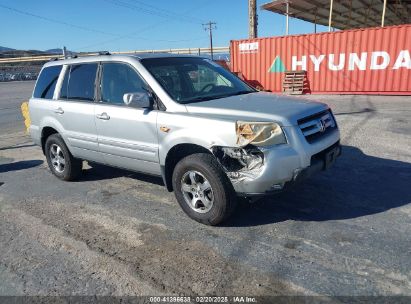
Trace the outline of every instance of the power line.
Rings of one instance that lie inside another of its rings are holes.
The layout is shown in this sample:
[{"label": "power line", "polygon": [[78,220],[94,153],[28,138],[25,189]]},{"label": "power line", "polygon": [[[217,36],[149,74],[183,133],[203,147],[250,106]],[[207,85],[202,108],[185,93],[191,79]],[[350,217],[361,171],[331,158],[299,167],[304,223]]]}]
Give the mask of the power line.
[{"label": "power line", "polygon": [[95,29],[82,26],[62,21],[42,16],[25,11],[21,10],[1,4],[0,3],[0,7],[14,12],[28,16],[33,17],[50,22],[65,25],[74,28],[80,29],[86,31],[112,36],[119,36],[116,34],[107,32]]},{"label": "power line", "polygon": [[[4,5],[0,3],[0,8],[6,9],[20,14],[32,17],[56,24],[59,24],[78,29],[90,32],[102,34],[117,37],[107,41],[84,47],[77,49],[80,50],[86,48],[117,41],[126,38],[135,38],[143,40],[152,41],[174,43],[178,42],[191,41],[197,41],[202,40],[205,38],[191,39],[171,40],[153,39],[142,37],[136,36],[134,35],[140,32],[143,32],[167,22],[167,19],[163,22],[157,22],[151,26],[146,27],[139,31],[124,35],[117,34],[99,30],[59,20],[39,15]],[[171,18],[175,18],[175,16],[172,16],[172,12],[170,10],[167,15],[163,14],[162,17],[169,19]],[[151,9],[146,11],[151,13],[152,13]],[[184,14],[178,16],[180,18],[184,16]],[[156,8],[151,5],[146,5],[154,8]],[[138,7],[133,7],[133,9],[138,9]],[[191,8],[187,13],[192,10]],[[167,10],[161,9],[159,9],[165,11]],[[188,22],[194,22],[193,20]]]},{"label": "power line", "polygon": [[[201,23],[201,20],[196,20],[192,17],[179,15],[179,14],[164,10],[151,5],[146,5],[156,9],[144,8],[144,7],[120,0],[104,0],[104,1],[120,7],[126,8],[137,11],[143,13],[160,17],[165,18],[173,18],[179,21],[184,22],[197,24]],[[166,12],[160,12],[162,11],[160,10],[164,11]]]},{"label": "power line", "polygon": [[167,22],[167,20],[166,20],[162,22],[157,22],[154,24],[143,28],[137,31],[114,38],[97,43],[78,48],[76,48],[77,51],[102,45],[109,43],[115,42],[120,40],[129,38],[130,39],[139,39],[147,41],[160,42],[176,43],[179,42],[198,41],[206,39],[207,38],[201,37],[203,38],[188,39],[174,40],[158,39],[154,39],[138,36],[136,36],[137,33],[141,33],[154,28],[162,25],[162,24]]},{"label": "power line", "polygon": [[188,18],[194,21],[198,21],[198,23],[204,22],[203,21],[195,17],[187,15],[187,13],[184,13],[180,14],[163,8],[157,7],[153,5],[145,3],[144,1],[138,0],[132,0],[132,2],[136,2],[140,3],[140,4],[154,9],[158,11],[162,11],[170,15],[180,16],[181,17]]},{"label": "power line", "polygon": [[[120,37],[108,40],[82,47],[76,49],[77,51],[102,45],[113,42],[128,38],[136,38],[145,40],[144,38],[140,38],[136,36],[135,35],[149,30],[160,26],[170,21],[167,19],[173,19],[173,17],[169,17],[165,20],[160,22],[157,22],[151,25],[142,28],[142,29],[120,36]],[[197,5],[194,7],[184,11],[181,15],[185,15],[194,10],[197,10],[202,7],[208,4],[209,4],[208,0],[201,5]],[[189,41],[194,41],[198,39],[189,39],[191,40],[186,40]],[[202,40],[205,38],[201,38],[197,40]],[[157,40],[153,40],[151,41],[155,41]],[[174,41],[172,42],[176,42],[178,41]]]}]

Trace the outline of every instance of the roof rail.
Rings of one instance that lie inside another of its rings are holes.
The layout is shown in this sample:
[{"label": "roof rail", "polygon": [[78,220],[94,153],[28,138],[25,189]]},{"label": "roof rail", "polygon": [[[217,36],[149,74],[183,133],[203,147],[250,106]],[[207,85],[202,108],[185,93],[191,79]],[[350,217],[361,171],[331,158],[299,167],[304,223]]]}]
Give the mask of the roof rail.
[{"label": "roof rail", "polygon": [[100,55],[111,55],[111,53],[107,51],[101,51],[97,53]]},{"label": "roof rail", "polygon": [[52,59],[51,57],[49,61],[56,61],[60,59],[57,57],[53,57]]}]

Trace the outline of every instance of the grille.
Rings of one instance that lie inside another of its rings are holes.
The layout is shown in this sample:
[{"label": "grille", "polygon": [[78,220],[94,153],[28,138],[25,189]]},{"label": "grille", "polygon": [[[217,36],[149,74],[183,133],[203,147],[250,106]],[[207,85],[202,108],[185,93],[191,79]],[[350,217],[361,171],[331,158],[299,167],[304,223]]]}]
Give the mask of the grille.
[{"label": "grille", "polygon": [[312,115],[302,119],[298,120],[298,124],[301,130],[307,141],[307,142],[311,143],[333,131],[337,127],[333,116],[330,110],[327,110],[322,112]]}]

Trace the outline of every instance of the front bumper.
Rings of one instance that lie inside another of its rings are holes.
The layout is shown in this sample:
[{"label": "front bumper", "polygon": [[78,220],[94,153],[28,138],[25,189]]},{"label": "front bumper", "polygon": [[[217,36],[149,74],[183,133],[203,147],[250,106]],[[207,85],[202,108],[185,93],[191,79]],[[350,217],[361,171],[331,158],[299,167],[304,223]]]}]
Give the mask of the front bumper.
[{"label": "front bumper", "polygon": [[267,195],[281,191],[317,172],[327,169],[332,165],[337,157],[341,155],[341,148],[339,142],[340,137],[338,129],[326,136],[316,143],[310,144],[301,140],[301,135],[296,128],[289,128],[285,130],[289,144],[270,148],[260,149],[264,154],[264,164],[259,175],[253,178],[239,180],[231,179],[234,188],[238,195],[243,196]]}]

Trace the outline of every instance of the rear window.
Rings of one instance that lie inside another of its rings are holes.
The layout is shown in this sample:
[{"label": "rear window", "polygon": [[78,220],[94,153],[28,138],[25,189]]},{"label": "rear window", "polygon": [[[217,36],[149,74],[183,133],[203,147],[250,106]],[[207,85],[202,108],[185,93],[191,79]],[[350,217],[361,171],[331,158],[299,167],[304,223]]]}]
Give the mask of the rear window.
[{"label": "rear window", "polygon": [[53,66],[44,68],[38,78],[35,89],[33,95],[34,98],[37,98],[52,99],[58,78],[62,68],[61,64],[60,66]]},{"label": "rear window", "polygon": [[65,99],[71,99],[93,101],[94,99],[94,92],[95,82],[97,70],[97,64],[91,63],[93,64],[86,64],[72,65],[67,71],[63,82],[61,91],[60,98]]}]

